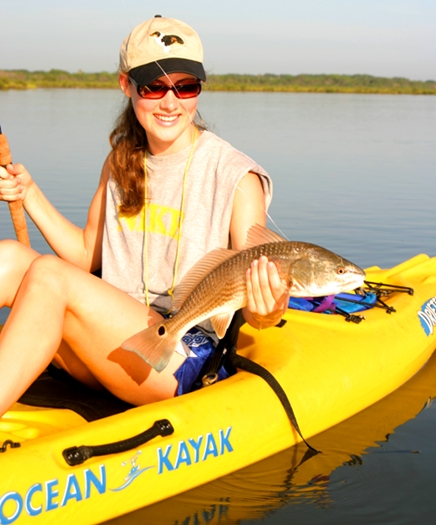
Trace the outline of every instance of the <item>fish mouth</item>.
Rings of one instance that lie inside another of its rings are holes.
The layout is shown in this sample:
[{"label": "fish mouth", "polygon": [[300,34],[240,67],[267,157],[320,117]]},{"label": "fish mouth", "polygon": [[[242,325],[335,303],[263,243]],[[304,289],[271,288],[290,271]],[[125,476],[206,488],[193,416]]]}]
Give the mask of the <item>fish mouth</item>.
[{"label": "fish mouth", "polygon": [[367,274],[362,270],[358,271],[349,272],[350,274],[348,278],[338,283],[338,288],[341,289],[337,293],[349,290],[358,288],[364,285],[364,281]]},{"label": "fish mouth", "polygon": [[291,290],[291,296],[303,298],[312,297],[319,297],[338,294],[344,292],[357,289],[363,286],[366,275],[364,272],[358,272],[356,271],[346,279],[343,278],[339,281],[330,281],[323,284],[314,283],[310,286],[300,284],[294,281]]},{"label": "fish mouth", "polygon": [[[365,275],[362,276],[360,275],[355,278],[349,281],[350,282],[344,285],[349,289],[354,289],[362,287],[364,284]],[[345,290],[340,290],[343,291]]]}]

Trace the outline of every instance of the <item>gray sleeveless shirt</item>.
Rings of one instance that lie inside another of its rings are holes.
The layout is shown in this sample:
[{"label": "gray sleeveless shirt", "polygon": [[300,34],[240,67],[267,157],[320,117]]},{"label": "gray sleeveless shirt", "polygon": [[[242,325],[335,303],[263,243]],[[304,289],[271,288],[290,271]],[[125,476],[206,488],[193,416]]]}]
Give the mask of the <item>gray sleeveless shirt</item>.
[{"label": "gray sleeveless shirt", "polygon": [[[171,155],[163,156],[147,155],[147,173],[148,177],[147,194],[149,201],[147,208],[147,258],[144,257],[145,246],[144,208],[139,215],[132,217],[122,216],[119,212],[119,191],[111,177],[108,182],[105,226],[103,240],[103,279],[128,293],[140,301],[145,303],[145,274],[147,273],[149,303],[158,311],[167,312],[171,306],[171,297],[167,294],[172,285],[176,259],[178,222],[181,211],[181,198],[184,174],[191,147]],[[272,182],[267,173],[251,159],[211,132],[204,131],[197,140],[186,180],[182,230],[177,271],[177,284],[194,264],[206,253],[216,248],[228,248],[229,231],[236,188],[241,179],[250,171],[258,174],[262,183],[265,197],[265,210],[269,206],[272,196]]]}]

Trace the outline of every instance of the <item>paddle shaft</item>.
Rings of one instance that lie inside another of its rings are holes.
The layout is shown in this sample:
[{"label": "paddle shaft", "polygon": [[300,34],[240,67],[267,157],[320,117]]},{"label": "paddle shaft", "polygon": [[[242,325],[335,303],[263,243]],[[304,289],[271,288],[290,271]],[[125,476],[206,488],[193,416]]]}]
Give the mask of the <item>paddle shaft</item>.
[{"label": "paddle shaft", "polygon": [[[9,202],[9,208],[12,220],[16,235],[18,241],[25,245],[30,247],[30,241],[22,202],[20,199],[19,201]],[[6,136],[2,133],[0,127],[0,165],[3,166],[12,163],[12,159],[8,142]]]}]

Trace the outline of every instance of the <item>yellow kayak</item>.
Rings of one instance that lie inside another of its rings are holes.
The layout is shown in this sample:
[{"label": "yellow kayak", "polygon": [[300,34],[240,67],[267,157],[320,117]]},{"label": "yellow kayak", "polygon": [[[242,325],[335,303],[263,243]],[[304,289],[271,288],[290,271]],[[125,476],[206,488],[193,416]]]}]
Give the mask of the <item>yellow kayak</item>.
[{"label": "yellow kayak", "polygon": [[[338,425],[312,438],[310,443],[323,453],[310,456],[307,452],[307,447],[301,444],[214,481],[166,500],[109,521],[110,525],[142,525],[146,524],[173,525],[177,523],[196,524],[236,523],[258,520],[271,516],[280,509],[293,504],[312,504],[328,509],[334,500],[335,482],[331,493],[329,480],[344,479],[345,474],[331,475],[338,469],[346,469],[349,464],[366,464],[365,454],[385,453],[384,445],[399,427],[416,416],[431,405],[431,400],[436,397],[436,353],[434,353],[426,365],[411,379],[387,397]],[[409,453],[419,452],[410,449]]]},{"label": "yellow kayak", "polygon": [[[239,373],[210,387],[176,398],[126,411],[116,415],[90,422],[70,410],[33,407],[17,403],[0,421],[0,443],[4,451],[0,456],[0,524],[21,523],[71,523],[90,524],[99,523],[173,496],[245,467],[302,442],[277,396],[262,378],[246,372]],[[367,269],[367,280],[414,289],[412,294],[394,291],[384,299],[391,313],[382,308],[373,308],[363,313],[365,320],[359,323],[346,322],[342,316],[288,310],[284,327],[258,331],[243,325],[238,343],[238,353],[262,365],[279,381],[291,403],[304,437],[311,443],[312,437],[363,410],[391,393],[416,374],[428,360],[436,346],[436,259],[421,255],[385,271],[375,267]],[[131,450],[107,455],[93,455],[72,466],[68,463],[81,445],[97,446],[128,439],[156,426],[156,421],[167,421],[158,426],[162,434]],[[174,430],[166,435],[169,426]]]}]

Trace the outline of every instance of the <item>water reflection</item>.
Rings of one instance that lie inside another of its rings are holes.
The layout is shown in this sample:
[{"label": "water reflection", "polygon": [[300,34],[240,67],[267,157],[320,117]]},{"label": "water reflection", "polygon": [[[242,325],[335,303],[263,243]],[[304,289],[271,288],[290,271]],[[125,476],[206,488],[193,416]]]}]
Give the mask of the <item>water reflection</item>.
[{"label": "water reflection", "polygon": [[[333,475],[342,468],[361,468],[371,455],[417,455],[420,451],[413,448],[398,448],[389,444],[390,437],[396,429],[428,408],[436,394],[436,353],[417,375],[395,392],[369,408],[335,427],[311,439],[311,444],[323,452],[314,456],[305,446],[299,445],[244,469],[193,490],[122,517],[106,522],[112,525],[134,525],[138,524],[157,525],[197,525],[217,523],[236,524],[262,520],[268,516],[270,523],[280,523],[279,518],[271,521],[271,514],[291,506],[306,506],[304,523],[313,523],[310,519],[311,509],[326,511],[335,504],[335,499],[340,496],[337,485],[344,482],[344,476],[334,479]],[[380,516],[377,523],[395,523],[395,516],[385,515],[385,522]],[[389,510],[394,514],[400,510],[393,507]],[[283,523],[290,523],[290,518]],[[371,495],[363,494],[364,498]]]}]

